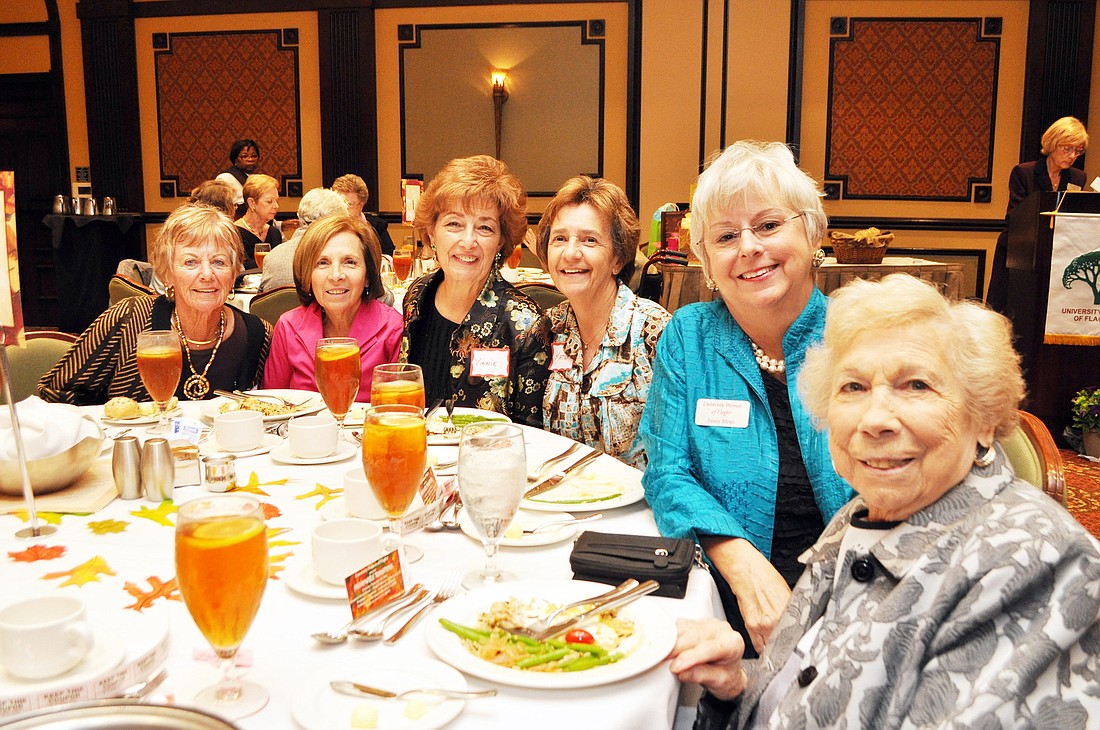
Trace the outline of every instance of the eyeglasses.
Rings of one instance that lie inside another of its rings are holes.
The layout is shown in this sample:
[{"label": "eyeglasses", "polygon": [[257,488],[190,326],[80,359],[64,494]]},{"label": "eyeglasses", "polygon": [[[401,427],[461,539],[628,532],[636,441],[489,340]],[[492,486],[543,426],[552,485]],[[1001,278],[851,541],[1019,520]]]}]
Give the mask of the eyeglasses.
[{"label": "eyeglasses", "polygon": [[748,227],[727,230],[719,234],[713,240],[704,242],[716,251],[732,251],[740,248],[743,231],[752,231],[758,240],[765,240],[774,236],[782,230],[787,223],[802,217],[805,213],[799,213],[784,219],[771,217]]},{"label": "eyeglasses", "polygon": [[1058,150],[1064,154],[1072,154],[1076,156],[1082,155],[1085,151],[1085,147],[1081,146],[1059,145]]}]

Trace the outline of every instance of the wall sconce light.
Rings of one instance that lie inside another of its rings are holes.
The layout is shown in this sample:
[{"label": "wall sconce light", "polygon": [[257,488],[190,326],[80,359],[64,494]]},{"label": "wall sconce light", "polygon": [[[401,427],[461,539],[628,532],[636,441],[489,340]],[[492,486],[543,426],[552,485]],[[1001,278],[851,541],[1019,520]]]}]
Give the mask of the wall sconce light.
[{"label": "wall sconce light", "polygon": [[501,154],[502,108],[508,97],[508,92],[506,88],[507,70],[492,69],[491,74],[491,79],[494,109],[495,141],[495,157],[500,160]]}]

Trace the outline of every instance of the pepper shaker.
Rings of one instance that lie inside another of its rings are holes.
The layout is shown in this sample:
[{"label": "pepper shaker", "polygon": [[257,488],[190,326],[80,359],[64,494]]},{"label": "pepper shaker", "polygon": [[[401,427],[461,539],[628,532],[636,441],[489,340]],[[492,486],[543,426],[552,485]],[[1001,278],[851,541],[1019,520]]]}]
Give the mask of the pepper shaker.
[{"label": "pepper shaker", "polygon": [[128,500],[136,499],[142,496],[141,481],[141,456],[137,438],[132,436],[126,436],[115,439],[112,458],[112,468],[115,484],[121,499]]},{"label": "pepper shaker", "polygon": [[142,483],[146,499],[156,502],[160,502],[171,499],[173,495],[174,479],[174,464],[170,446],[166,439],[160,438],[153,438],[146,441],[143,448],[141,463]]}]

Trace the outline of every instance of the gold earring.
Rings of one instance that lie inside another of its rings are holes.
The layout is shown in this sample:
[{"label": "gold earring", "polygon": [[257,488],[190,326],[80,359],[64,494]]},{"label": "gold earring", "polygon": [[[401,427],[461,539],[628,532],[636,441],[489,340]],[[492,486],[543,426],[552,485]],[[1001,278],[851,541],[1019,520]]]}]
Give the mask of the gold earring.
[{"label": "gold earring", "polygon": [[814,269],[819,268],[823,264],[826,257],[824,250],[819,248],[814,251],[812,258],[812,265]]},{"label": "gold earring", "polygon": [[[996,452],[993,445],[985,446],[979,443],[978,448],[974,462],[975,466],[982,469],[989,467],[994,461],[996,456]],[[981,452],[984,448],[984,453]]]},{"label": "gold earring", "polygon": [[705,276],[705,280],[706,286],[710,291],[714,292],[718,291],[718,286],[709,276]]}]

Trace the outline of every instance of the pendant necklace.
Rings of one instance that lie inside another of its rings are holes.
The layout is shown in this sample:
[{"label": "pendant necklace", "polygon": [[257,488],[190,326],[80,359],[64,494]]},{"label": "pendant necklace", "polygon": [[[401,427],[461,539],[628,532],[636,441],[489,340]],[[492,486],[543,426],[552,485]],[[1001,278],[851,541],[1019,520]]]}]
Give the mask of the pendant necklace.
[{"label": "pendant necklace", "polygon": [[178,311],[173,311],[173,322],[179,333],[184,352],[191,375],[185,380],[183,388],[185,396],[192,400],[201,400],[210,392],[210,383],[206,376],[217,354],[224,337],[226,321],[224,307],[221,311],[218,333],[209,359],[201,374],[197,373],[192,362],[190,349],[188,345],[189,340],[184,333],[178,315]]}]

